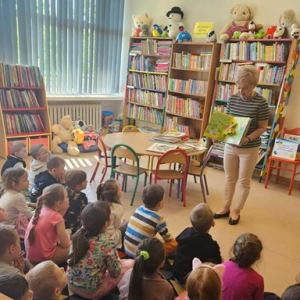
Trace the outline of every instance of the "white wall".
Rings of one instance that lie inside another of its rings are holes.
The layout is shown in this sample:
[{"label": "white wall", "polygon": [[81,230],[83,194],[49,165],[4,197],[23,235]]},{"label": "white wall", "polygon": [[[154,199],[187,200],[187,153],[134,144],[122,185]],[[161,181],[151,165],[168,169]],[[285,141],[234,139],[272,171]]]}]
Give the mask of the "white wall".
[{"label": "white wall", "polygon": [[[124,35],[124,41],[122,55],[122,65],[121,70],[123,75],[124,73],[122,84],[124,90],[126,74],[127,55],[129,40],[133,24],[132,19],[132,15],[147,12],[149,16],[153,18],[154,22],[161,25],[168,25],[168,18],[164,15],[174,6],[179,6],[185,14],[183,20],[186,30],[192,32],[196,21],[210,21],[214,22],[214,28],[217,33],[231,20],[229,12],[232,7],[238,3],[247,3],[254,13],[254,21],[263,24],[265,29],[271,25],[277,25],[279,17],[282,11],[290,8],[294,9],[299,21],[300,19],[300,9],[299,0],[288,0],[284,1],[276,0],[267,0],[263,1],[259,0],[238,1],[230,0],[176,0],[125,0]],[[286,117],[285,126],[289,128],[300,127],[300,63],[298,63],[298,69],[296,73],[289,105],[286,111]]]}]

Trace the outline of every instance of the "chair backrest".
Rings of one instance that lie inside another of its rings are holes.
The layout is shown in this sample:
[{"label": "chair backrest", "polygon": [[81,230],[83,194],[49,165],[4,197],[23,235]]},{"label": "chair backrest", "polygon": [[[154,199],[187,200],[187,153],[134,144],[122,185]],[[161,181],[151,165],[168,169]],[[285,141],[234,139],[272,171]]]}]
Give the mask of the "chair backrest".
[{"label": "chair backrest", "polygon": [[106,147],[101,137],[102,136],[98,136],[97,139],[98,155],[99,161],[102,158],[104,158],[105,162],[105,166],[108,166],[108,159]]},{"label": "chair backrest", "polygon": [[200,175],[202,175],[203,174],[204,170],[207,166],[209,160],[211,156],[213,148],[213,145],[211,145],[206,154],[202,162],[201,168],[200,171]]},{"label": "chair backrest", "polygon": [[285,133],[286,134],[299,135],[300,137],[300,128],[296,128],[290,129],[284,128],[283,135],[283,137]]},{"label": "chair backrest", "polygon": [[139,159],[137,154],[134,149],[129,146],[130,145],[122,144],[115,144],[111,150],[112,163],[112,167],[113,169],[116,165],[116,157],[120,158],[124,158],[132,160],[132,161],[137,163],[137,168],[139,168]]},{"label": "chair backrest", "polygon": [[122,131],[123,132],[140,132],[139,128],[133,125],[128,125],[124,127]]}]

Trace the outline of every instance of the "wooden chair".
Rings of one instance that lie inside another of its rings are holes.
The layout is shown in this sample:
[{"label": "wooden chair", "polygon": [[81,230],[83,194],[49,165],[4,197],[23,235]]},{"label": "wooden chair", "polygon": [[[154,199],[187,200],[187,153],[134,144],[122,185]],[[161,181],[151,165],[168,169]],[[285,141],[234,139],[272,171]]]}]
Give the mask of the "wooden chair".
[{"label": "wooden chair", "polygon": [[[152,182],[152,176],[154,173],[154,179],[155,185],[158,180],[170,180],[169,196],[171,196],[172,185],[175,179],[177,179],[182,182],[182,196],[183,206],[186,207],[186,183],[189,159],[186,152],[181,149],[173,149],[175,150],[170,150],[163,154],[158,160],[157,165],[155,171],[152,171],[150,175],[150,185]],[[168,169],[160,169],[160,166],[166,164],[171,164],[174,163],[179,163],[181,166],[180,170]]]},{"label": "wooden chair", "polygon": [[193,164],[192,160],[189,165],[188,171],[188,175],[193,175],[195,179],[195,184],[196,182],[196,177],[199,177],[201,190],[202,192],[204,202],[206,203],[206,195],[209,195],[209,193],[206,175],[207,173],[207,165],[211,155],[213,149],[213,145],[211,145],[204,158],[201,162],[197,161],[196,160]]},{"label": "wooden chair", "polygon": [[[136,178],[136,181],[132,197],[131,204],[132,206],[134,201],[137,188],[139,181],[139,176],[145,172],[145,176],[144,185],[145,186],[147,179],[147,170],[140,167],[139,159],[137,153],[129,146],[125,144],[117,144],[112,147],[111,153],[112,160],[111,171],[111,178],[114,178],[116,173],[124,175],[122,187],[124,191],[125,183],[127,187],[127,177],[130,176]],[[123,158],[131,160],[135,164],[131,165],[125,163],[118,166],[116,166],[116,158]]]},{"label": "wooden chair", "polygon": [[140,132],[139,128],[133,125],[129,125],[125,126],[122,130],[122,132]]},{"label": "wooden chair", "polygon": [[[281,170],[285,171],[292,172],[292,176],[290,182],[289,188],[288,195],[291,195],[293,187],[293,183],[296,176],[300,174],[300,172],[297,172],[297,168],[300,164],[300,160],[296,161],[294,161],[277,157],[275,157],[271,155],[269,158],[269,162],[267,171],[267,175],[264,188],[267,188],[270,177],[273,170],[275,169],[277,170],[276,179],[276,183],[278,183]],[[299,135],[300,137],[300,128],[296,128],[289,130],[288,131],[285,127],[282,135],[288,134]],[[289,164],[287,165],[292,165],[292,168],[285,168],[281,167],[282,163]],[[300,188],[300,180],[299,182],[299,190]],[[276,165],[276,162],[278,162],[278,165]]]}]

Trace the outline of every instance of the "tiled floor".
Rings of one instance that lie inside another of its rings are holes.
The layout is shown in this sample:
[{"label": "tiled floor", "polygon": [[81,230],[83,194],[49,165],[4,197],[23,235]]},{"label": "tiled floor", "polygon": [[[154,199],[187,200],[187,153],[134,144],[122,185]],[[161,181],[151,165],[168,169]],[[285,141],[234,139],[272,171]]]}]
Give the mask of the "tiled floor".
[{"label": "tiled floor", "polygon": [[[296,274],[300,273],[300,191],[294,188],[292,197],[287,195],[288,187],[271,182],[267,190],[257,180],[253,180],[250,194],[245,207],[241,215],[241,222],[236,226],[229,226],[226,219],[216,220],[216,224],[210,232],[215,240],[219,243],[224,260],[228,259],[230,250],[236,238],[243,232],[251,232],[257,234],[263,242],[264,249],[261,261],[255,267],[265,279],[265,290],[274,292],[281,295],[285,288],[294,283]],[[165,206],[161,212],[167,222],[170,231],[175,238],[185,227],[189,226],[189,211],[197,204],[202,201],[202,197],[199,184],[195,184],[191,177],[188,181],[187,196],[187,207],[183,208],[180,201],[176,197],[174,187],[173,197],[169,198],[166,191],[166,201]],[[210,191],[208,202],[214,212],[221,207],[223,197],[224,175],[222,170],[211,169],[208,173],[208,183]],[[63,158],[67,159],[67,169],[74,168],[82,168],[90,177],[96,161],[94,157],[95,153],[82,155],[78,158],[72,158],[64,154]],[[127,218],[132,214],[136,207],[142,203],[140,195],[143,179],[142,177],[133,208],[129,205],[132,194],[133,180],[128,179],[128,192],[123,194],[123,203],[126,210],[125,217]],[[96,201],[95,192],[100,175],[99,171],[95,181],[87,186],[86,193],[90,201]],[[162,185],[167,192],[168,184],[163,181]],[[1,167],[4,160],[0,160]],[[109,169],[107,176],[111,173]]]}]

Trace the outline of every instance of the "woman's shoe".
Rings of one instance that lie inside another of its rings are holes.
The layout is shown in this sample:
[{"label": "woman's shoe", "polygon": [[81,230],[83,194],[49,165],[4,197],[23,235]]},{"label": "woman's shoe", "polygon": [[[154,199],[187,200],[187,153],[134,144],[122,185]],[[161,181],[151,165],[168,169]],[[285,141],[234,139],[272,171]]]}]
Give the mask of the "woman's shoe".
[{"label": "woman's shoe", "polygon": [[229,217],[230,213],[230,209],[228,212],[221,214],[215,213],[213,216],[214,219],[226,218]]},{"label": "woman's shoe", "polygon": [[229,220],[229,224],[232,225],[237,225],[239,223],[240,219],[240,214],[239,216],[237,219],[233,219],[231,217]]}]

